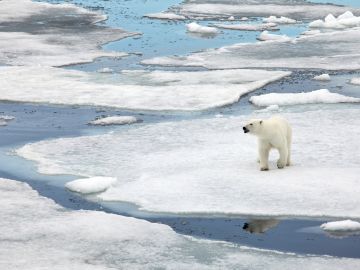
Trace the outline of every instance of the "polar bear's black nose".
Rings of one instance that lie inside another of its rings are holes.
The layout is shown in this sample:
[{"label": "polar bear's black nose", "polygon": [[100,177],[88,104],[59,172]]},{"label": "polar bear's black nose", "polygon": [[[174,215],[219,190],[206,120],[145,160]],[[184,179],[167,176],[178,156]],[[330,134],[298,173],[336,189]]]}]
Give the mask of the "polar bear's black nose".
[{"label": "polar bear's black nose", "polygon": [[243,127],[243,129],[244,133],[246,133],[250,131],[245,127]]}]

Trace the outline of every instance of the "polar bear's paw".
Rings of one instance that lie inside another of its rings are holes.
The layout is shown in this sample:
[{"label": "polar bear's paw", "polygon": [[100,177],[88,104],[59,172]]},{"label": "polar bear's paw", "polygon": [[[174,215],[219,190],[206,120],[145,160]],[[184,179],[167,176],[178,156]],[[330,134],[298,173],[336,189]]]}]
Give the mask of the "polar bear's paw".
[{"label": "polar bear's paw", "polygon": [[261,166],[260,171],[268,171],[270,169],[267,167],[262,167]]},{"label": "polar bear's paw", "polygon": [[283,169],[284,168],[286,164],[282,162],[279,160],[277,162],[277,166],[279,169]]}]

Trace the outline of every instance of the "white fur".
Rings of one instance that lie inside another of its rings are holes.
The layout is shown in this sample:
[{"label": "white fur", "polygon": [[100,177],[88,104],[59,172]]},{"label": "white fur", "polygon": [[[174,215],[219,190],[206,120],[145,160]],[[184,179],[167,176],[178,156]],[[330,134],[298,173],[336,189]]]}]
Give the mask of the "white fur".
[{"label": "white fur", "polygon": [[260,170],[269,170],[268,161],[269,153],[272,147],[279,151],[280,157],[277,163],[278,168],[283,168],[290,165],[291,149],[292,131],[290,126],[288,122],[283,117],[275,116],[265,120],[258,119],[254,119],[248,122],[244,127],[244,131],[257,136],[258,138],[258,146],[260,166]]}]

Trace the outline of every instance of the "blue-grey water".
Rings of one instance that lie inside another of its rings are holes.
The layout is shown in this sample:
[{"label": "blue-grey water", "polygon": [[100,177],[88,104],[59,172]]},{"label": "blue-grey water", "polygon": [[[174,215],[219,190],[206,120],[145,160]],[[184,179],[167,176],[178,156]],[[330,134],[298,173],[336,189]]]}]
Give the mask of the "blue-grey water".
[{"label": "blue-grey water", "polygon": [[[321,74],[314,71],[294,73],[291,77],[264,87],[245,96],[237,103],[230,106],[194,113],[135,112],[105,108],[66,106],[54,106],[12,103],[0,103],[0,114],[15,115],[16,119],[0,130],[0,159],[1,165],[0,176],[27,182],[42,195],[51,198],[62,206],[73,209],[88,209],[106,211],[123,215],[133,216],[169,225],[178,233],[211,239],[224,240],[249,246],[301,253],[322,254],[360,258],[360,240],[359,236],[335,237],[314,229],[327,220],[284,219],[279,220],[279,224],[262,233],[251,233],[245,229],[253,223],[250,217],[196,217],[169,215],[167,216],[141,212],[134,205],[115,203],[99,203],[88,201],[76,194],[66,191],[63,187],[64,183],[74,178],[74,176],[48,176],[37,173],[35,164],[24,160],[12,154],[12,150],[27,143],[52,138],[102,133],[117,129],[125,129],[157,122],[208,117],[212,117],[217,114],[232,115],[247,114],[257,109],[248,102],[250,96],[268,92],[298,92],[324,88],[347,95],[360,97],[359,87],[347,84],[349,78],[360,75],[355,72],[348,72],[333,74],[331,82],[326,83],[310,80],[313,76]],[[98,0],[73,0],[68,2],[100,11],[108,15],[108,20],[100,23],[113,27],[120,27],[130,31],[139,32],[143,35],[105,44],[103,49],[133,53],[133,55],[122,59],[100,58],[89,64],[75,65],[66,68],[95,71],[106,66],[114,70],[153,68],[139,64],[141,60],[157,56],[174,55],[182,55],[208,48],[215,48],[240,42],[255,42],[259,32],[223,30],[220,34],[213,37],[203,38],[187,34],[184,25],[190,21],[174,22],[144,18],[143,14],[160,12],[182,1],[176,0],[131,0],[104,1]],[[131,126],[115,127],[94,127],[86,124],[100,115],[118,115],[134,115],[144,121]],[[285,110],[326,109],[354,106],[354,105],[338,104],[340,105],[308,105],[285,108]],[[295,36],[306,30],[306,25],[281,26],[279,33]],[[349,4],[360,7],[359,1],[312,1],[315,2],[330,2],[336,4]],[[52,3],[61,3],[66,1],[56,0],[48,0]],[[204,26],[215,21],[201,21]]]}]

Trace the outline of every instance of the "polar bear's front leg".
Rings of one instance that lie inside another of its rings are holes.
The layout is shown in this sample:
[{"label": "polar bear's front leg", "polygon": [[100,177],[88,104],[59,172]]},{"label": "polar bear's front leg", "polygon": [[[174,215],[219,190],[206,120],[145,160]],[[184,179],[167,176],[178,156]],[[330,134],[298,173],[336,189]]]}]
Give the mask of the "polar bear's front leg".
[{"label": "polar bear's front leg", "polygon": [[265,171],[269,170],[268,161],[269,153],[271,148],[270,144],[264,141],[260,140],[258,142],[259,145],[258,146],[260,165],[260,169],[261,171]]},{"label": "polar bear's front leg", "polygon": [[280,169],[284,168],[286,165],[288,161],[288,150],[286,146],[284,146],[278,149],[280,156],[279,160],[277,162],[277,167]]}]

